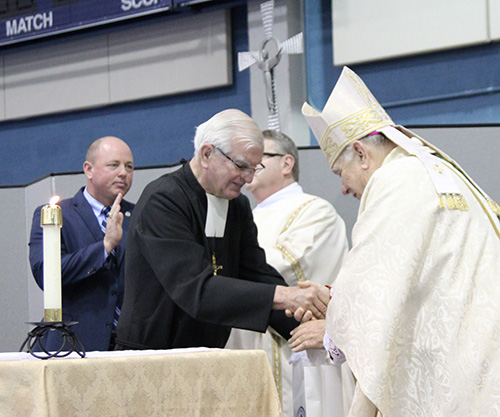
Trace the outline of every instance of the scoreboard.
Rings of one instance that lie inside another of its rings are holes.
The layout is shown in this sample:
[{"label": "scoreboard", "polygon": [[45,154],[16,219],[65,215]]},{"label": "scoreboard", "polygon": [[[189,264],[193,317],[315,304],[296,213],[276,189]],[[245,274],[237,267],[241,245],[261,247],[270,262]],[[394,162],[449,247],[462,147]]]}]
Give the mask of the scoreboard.
[{"label": "scoreboard", "polygon": [[0,0],[0,46],[6,45],[27,40],[89,27],[171,9],[174,3],[179,3],[178,1],[168,0]]}]

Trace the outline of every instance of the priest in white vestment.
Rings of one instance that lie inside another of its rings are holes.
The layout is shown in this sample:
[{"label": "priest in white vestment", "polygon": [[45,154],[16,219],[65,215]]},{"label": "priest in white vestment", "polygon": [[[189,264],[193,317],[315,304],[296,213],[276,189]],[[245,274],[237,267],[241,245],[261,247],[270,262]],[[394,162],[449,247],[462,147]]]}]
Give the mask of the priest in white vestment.
[{"label": "priest in white vestment", "polygon": [[[289,285],[295,286],[300,282],[309,280],[326,285],[331,285],[336,277],[348,252],[348,244],[344,221],[329,202],[319,197],[305,193],[299,183],[299,164],[297,147],[287,135],[274,130],[263,131],[264,141],[263,164],[266,168],[257,173],[251,183],[245,185],[252,193],[258,204],[253,211],[254,220],[258,229],[258,243],[265,250],[267,262],[279,271]],[[233,329],[226,348],[261,349],[266,350],[272,366],[278,391],[282,400],[283,417],[293,417],[292,365],[288,363],[292,352],[285,339],[269,330],[264,334],[237,329]],[[345,390],[340,390],[335,394],[339,409],[348,410],[353,388],[352,373],[344,366]],[[341,369],[332,365],[325,350],[324,357],[320,362],[329,366],[328,372],[338,374],[334,377],[342,380]],[[330,417],[342,417],[347,414],[333,414],[331,409]]]},{"label": "priest in white vestment", "polygon": [[[326,321],[325,343],[337,357],[343,353],[357,381],[356,390],[349,416],[417,417],[500,416],[500,208],[449,156],[402,126],[396,126],[359,77],[345,67],[322,113],[304,103],[303,112],[334,172],[342,178],[342,192],[360,199],[360,209],[352,236],[353,246],[332,288]],[[314,345],[314,341],[306,342],[306,333],[325,321],[303,323],[294,333],[291,343],[296,351]]]}]

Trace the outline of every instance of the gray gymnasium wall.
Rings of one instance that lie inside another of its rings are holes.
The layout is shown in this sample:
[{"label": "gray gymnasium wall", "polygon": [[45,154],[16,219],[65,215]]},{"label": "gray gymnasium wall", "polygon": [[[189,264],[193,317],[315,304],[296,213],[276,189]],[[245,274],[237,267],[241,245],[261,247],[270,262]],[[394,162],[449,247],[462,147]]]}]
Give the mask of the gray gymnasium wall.
[{"label": "gray gymnasium wall", "polygon": [[[55,193],[64,198],[70,197],[86,182],[83,174],[51,176],[26,187],[8,188],[0,188],[0,226],[2,233],[0,249],[0,312],[2,319],[0,323],[0,351],[17,351],[27,335],[29,327],[25,322],[41,320],[43,314],[43,297],[31,274],[28,261],[28,243],[33,211],[39,205],[47,203],[51,195]],[[495,201],[500,201],[498,151],[500,147],[500,127],[438,127],[436,128],[414,128],[413,130],[456,159],[462,166]],[[340,190],[341,180],[332,174],[319,148],[300,149],[301,183],[306,192],[318,195],[330,201],[345,220],[349,236],[357,215],[359,202],[350,196],[343,196]],[[175,168],[136,169],[133,185],[127,197],[131,201],[136,202],[146,183]]]}]

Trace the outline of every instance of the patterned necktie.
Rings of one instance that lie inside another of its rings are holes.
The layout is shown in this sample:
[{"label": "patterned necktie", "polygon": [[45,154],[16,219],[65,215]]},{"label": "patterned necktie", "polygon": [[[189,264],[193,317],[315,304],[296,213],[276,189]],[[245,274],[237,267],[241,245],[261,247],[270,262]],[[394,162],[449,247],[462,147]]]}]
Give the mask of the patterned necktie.
[{"label": "patterned necktie", "polygon": [[[101,214],[103,215],[103,219],[101,223],[102,228],[105,234],[107,224],[107,220],[109,216],[109,213],[112,207],[106,206],[102,208]],[[120,309],[117,305],[115,308],[113,322],[113,331],[116,329],[118,321],[120,314]],[[113,255],[114,253],[114,249],[112,253]]]},{"label": "patterned necktie", "polygon": [[118,322],[118,320],[120,316],[121,311],[119,307],[117,306],[116,305],[114,313],[113,326],[113,330],[116,329]]},{"label": "patterned necktie", "polygon": [[106,231],[107,221],[111,207],[107,206],[106,206],[102,208],[101,214],[104,216],[102,221],[101,224],[102,228],[104,232]]}]

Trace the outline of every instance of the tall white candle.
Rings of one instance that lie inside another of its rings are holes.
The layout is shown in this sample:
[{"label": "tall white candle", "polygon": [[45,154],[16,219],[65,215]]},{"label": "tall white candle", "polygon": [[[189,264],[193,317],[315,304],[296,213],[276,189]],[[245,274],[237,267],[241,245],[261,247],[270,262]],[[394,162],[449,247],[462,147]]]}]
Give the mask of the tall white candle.
[{"label": "tall white candle", "polygon": [[60,197],[56,196],[51,199],[50,203],[42,208],[41,215],[41,226],[43,229],[43,265],[44,287],[44,321],[51,322],[62,321],[62,306],[61,261],[60,229],[62,226],[62,212],[60,207],[56,204]]}]

